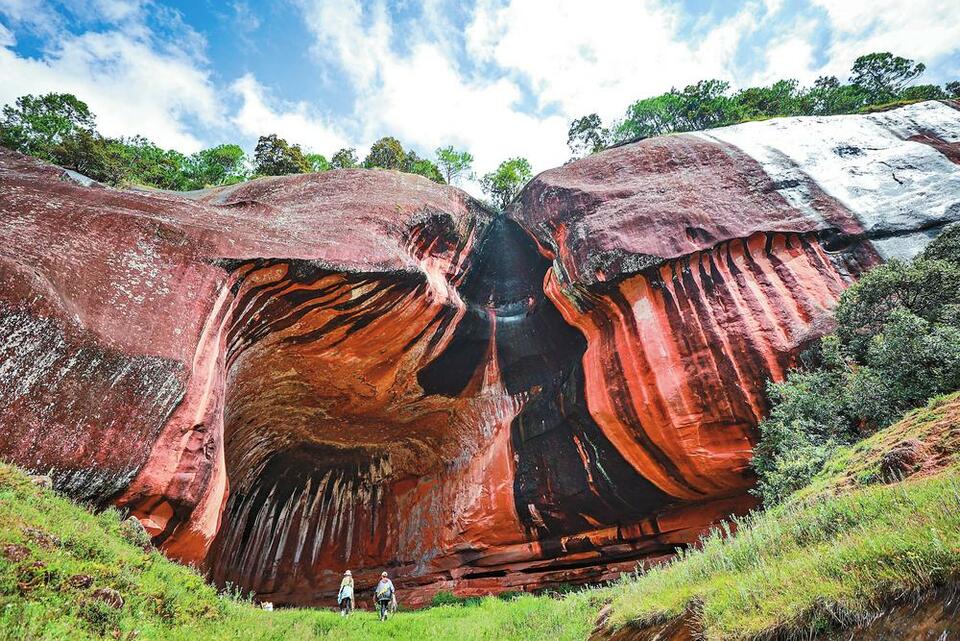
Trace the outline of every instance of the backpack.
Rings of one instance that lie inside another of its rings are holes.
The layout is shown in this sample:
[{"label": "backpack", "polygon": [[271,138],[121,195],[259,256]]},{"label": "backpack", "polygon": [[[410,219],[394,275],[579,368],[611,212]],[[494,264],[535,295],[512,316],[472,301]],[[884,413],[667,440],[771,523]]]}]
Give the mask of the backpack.
[{"label": "backpack", "polygon": [[375,597],[377,601],[388,601],[392,599],[393,595],[393,585],[389,582],[381,582],[377,584],[375,592]]}]

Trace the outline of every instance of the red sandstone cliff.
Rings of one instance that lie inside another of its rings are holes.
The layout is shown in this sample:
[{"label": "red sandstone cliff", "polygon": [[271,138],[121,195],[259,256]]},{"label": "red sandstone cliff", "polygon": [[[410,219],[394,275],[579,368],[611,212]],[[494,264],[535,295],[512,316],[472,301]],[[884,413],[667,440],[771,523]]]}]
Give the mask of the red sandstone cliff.
[{"label": "red sandstone cliff", "polygon": [[890,256],[912,254],[943,225],[960,217],[960,111],[946,103],[925,103],[877,115],[779,120],[651,140],[614,149],[537,176],[505,216],[495,218],[459,190],[395,172],[347,170],[270,179],[188,195],[82,187],[58,169],[2,150],[0,160],[0,458],[52,475],[61,491],[129,507],[169,555],[204,564],[216,581],[230,580],[280,602],[314,603],[330,597],[344,568],[351,567],[361,583],[390,566],[411,603],[447,588],[464,594],[604,578],[688,543],[715,519],[750,506],[748,460],[755,427],[764,410],[763,382],[783,375],[804,344],[828,328],[828,313],[842,290],[866,268]]}]

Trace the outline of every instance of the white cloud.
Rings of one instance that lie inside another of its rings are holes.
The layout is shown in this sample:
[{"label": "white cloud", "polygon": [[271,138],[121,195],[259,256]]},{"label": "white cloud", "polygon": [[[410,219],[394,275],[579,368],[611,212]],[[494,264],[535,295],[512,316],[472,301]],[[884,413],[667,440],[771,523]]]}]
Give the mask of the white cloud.
[{"label": "white cloud", "polygon": [[518,87],[507,79],[473,81],[462,76],[438,47],[428,44],[420,44],[414,48],[410,56],[385,62],[379,69],[383,82],[363,96],[363,110],[371,110],[366,133],[370,138],[390,132],[404,141],[414,142],[430,152],[441,145],[450,144],[471,150],[476,159],[476,170],[481,173],[491,170],[503,159],[514,156],[526,156],[536,169],[545,169],[563,162],[569,156],[565,145],[567,120],[561,116],[540,117],[525,113],[515,106],[521,97]]},{"label": "white cloud", "polygon": [[857,56],[877,51],[889,51],[895,54],[924,61],[929,65],[935,64],[937,59],[960,50],[960,3],[940,0],[918,0],[908,3],[897,0],[845,0],[841,3],[830,0],[812,0],[813,4],[823,8],[835,34],[829,53],[830,62],[827,69],[843,79]]},{"label": "white cloud", "polygon": [[187,153],[198,150],[204,143],[191,132],[190,120],[209,130],[220,126],[225,115],[202,56],[202,38],[179,20],[179,14],[166,10],[155,16],[177,32],[176,43],[157,42],[147,26],[141,3],[135,0],[98,0],[74,7],[76,11],[114,24],[113,28],[100,31],[88,31],[75,35],[63,28],[56,13],[51,15],[48,7],[25,0],[0,0],[0,12],[11,22],[48,38],[48,49],[39,57],[21,56],[11,49],[13,42],[7,42],[0,50],[0,103],[9,103],[19,96],[30,93],[70,92],[85,100],[97,116],[98,128],[106,136],[145,135],[161,146],[174,148]]},{"label": "white cloud", "polygon": [[184,120],[193,118],[208,127],[217,127],[223,117],[221,107],[207,72],[196,66],[192,60],[153,48],[147,42],[129,37],[117,31],[89,32],[79,36],[62,36],[57,48],[40,58],[21,57],[8,48],[0,48],[0,67],[3,80],[0,84],[0,103],[8,103],[26,93],[69,92],[86,101],[98,118],[98,129],[107,136],[144,134],[162,146],[186,152],[195,151],[203,145],[190,131]]},{"label": "white cloud", "polygon": [[143,9],[143,3],[138,0],[92,0],[90,8],[96,13],[99,19],[111,22],[119,22],[139,18]]},{"label": "white cloud", "polygon": [[311,50],[316,57],[326,60],[332,52],[334,58],[342,62],[344,69],[359,86],[366,86],[375,81],[380,64],[391,56],[390,41],[392,30],[385,6],[381,3],[374,4],[367,16],[358,0],[297,0],[307,26],[315,37]]},{"label": "white cloud", "polygon": [[814,34],[819,25],[817,20],[808,18],[797,20],[792,27],[770,41],[765,47],[765,68],[759,71],[744,84],[749,85],[767,85],[785,78],[796,79],[802,87],[811,85],[820,74],[815,59],[816,52],[813,43]]},{"label": "white cloud", "polygon": [[[356,0],[344,0],[337,2],[300,0],[305,22],[317,39],[311,50],[320,61],[337,63],[351,82],[357,97],[354,109],[357,119],[353,129],[363,146],[384,135],[394,135],[407,145],[415,146],[430,155],[437,146],[449,144],[470,150],[476,158],[475,170],[481,173],[491,170],[502,160],[511,156],[526,156],[539,170],[564,162],[568,155],[565,144],[567,121],[560,116],[540,117],[524,113],[517,105],[523,96],[516,83],[506,78],[471,78],[462,74],[444,39],[435,37],[437,30],[424,28],[419,35],[404,31],[403,37],[410,41],[409,52],[403,56],[389,46],[396,30],[382,4],[375,5],[366,13]],[[427,5],[427,15],[435,15],[439,9],[434,5]]]},{"label": "white cloud", "polygon": [[345,136],[337,129],[319,116],[312,113],[306,103],[283,104],[278,102],[268,94],[267,90],[249,73],[232,83],[231,90],[241,98],[241,107],[231,119],[243,134],[253,137],[275,133],[293,143],[301,144],[305,150],[323,153],[328,157],[337,150],[349,145]]},{"label": "white cloud", "polygon": [[757,3],[749,3],[736,15],[711,27],[691,42],[680,37],[682,17],[680,6],[647,0],[624,3],[613,0],[556,0],[535,3],[512,0],[501,6],[488,0],[479,4],[467,32],[468,49],[471,54],[528,79],[541,106],[557,103],[568,119],[596,111],[606,118],[620,115],[627,104],[640,97],[652,95],[705,78],[732,79],[731,62],[741,37],[755,26],[756,15],[762,13]]},{"label": "white cloud", "polygon": [[12,27],[25,26],[36,32],[46,35],[54,34],[62,26],[62,21],[58,13],[48,4],[40,0],[0,0],[0,15],[4,16]]},{"label": "white cloud", "polygon": [[5,48],[12,47],[16,44],[16,39],[12,31],[11,31],[0,22],[0,46]]},{"label": "white cloud", "polygon": [[[434,24],[442,13],[437,0],[422,5],[424,24],[396,26],[381,2],[365,8],[356,0],[297,0],[306,24],[316,39],[310,51],[323,64],[334,64],[349,78],[356,97],[354,112],[359,122],[358,136],[368,143],[379,136],[390,134],[429,153],[439,145],[450,144],[468,149],[475,155],[477,173],[489,171],[507,156],[527,156],[537,172],[567,161],[566,129],[571,119],[596,110],[607,119],[618,116],[632,100],[709,77],[731,78],[730,65],[742,35],[756,26],[756,14],[764,12],[759,2],[749,3],[737,14],[700,34],[693,43],[682,40],[680,8],[648,0],[626,4],[612,0],[586,3],[581,0],[553,0],[548,4],[510,0],[505,3],[480,0],[460,41],[466,52],[486,73],[469,73],[460,61],[447,29]],[[537,103],[532,110],[525,102],[521,82],[531,89]],[[398,36],[406,42],[402,53],[390,46]]]}]

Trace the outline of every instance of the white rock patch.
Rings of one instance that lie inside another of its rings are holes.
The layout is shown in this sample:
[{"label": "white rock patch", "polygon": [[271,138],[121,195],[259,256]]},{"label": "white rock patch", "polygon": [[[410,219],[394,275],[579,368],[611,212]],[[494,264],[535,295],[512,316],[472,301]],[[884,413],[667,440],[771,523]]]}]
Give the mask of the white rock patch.
[{"label": "white rock patch", "polygon": [[702,138],[735,146],[757,160],[772,179],[783,186],[778,190],[788,202],[813,217],[818,217],[811,205],[810,181],[850,210],[860,222],[866,235],[877,237],[874,245],[884,258],[909,258],[929,241],[929,235],[916,232],[960,219],[960,167],[930,145],[906,140],[913,135],[933,135],[947,142],[960,142],[960,111],[936,101],[915,104],[879,114],[791,118],[749,123],[698,133]]}]

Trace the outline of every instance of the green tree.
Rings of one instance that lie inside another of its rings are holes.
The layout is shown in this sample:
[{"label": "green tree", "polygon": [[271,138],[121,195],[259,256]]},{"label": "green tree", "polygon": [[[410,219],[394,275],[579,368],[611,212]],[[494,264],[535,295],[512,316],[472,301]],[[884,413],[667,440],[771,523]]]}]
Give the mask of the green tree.
[{"label": "green tree", "polygon": [[767,393],[771,406],[770,414],[759,424],[760,438],[754,450],[752,465],[758,476],[758,484],[755,491],[768,504],[778,503],[803,486],[817,473],[836,448],[851,442],[857,436],[851,426],[853,418],[848,410],[848,395],[841,375],[835,370],[824,368],[811,371],[796,370],[789,372],[785,380],[779,383],[768,382]]},{"label": "green tree", "polygon": [[960,99],[960,81],[953,81],[945,84],[944,88],[945,92],[949,98]]},{"label": "green tree", "polygon": [[3,118],[0,122],[0,144],[17,151],[51,161],[53,148],[80,131],[92,135],[95,131],[95,117],[90,111],[86,103],[69,93],[49,93],[41,96],[27,95],[17,98],[14,105],[5,105],[2,111]]},{"label": "green tree", "polygon": [[496,206],[502,209],[508,205],[532,176],[532,170],[530,164],[525,158],[517,157],[503,161],[495,171],[485,174],[481,180],[481,189],[489,196]]},{"label": "green tree", "polygon": [[358,160],[355,148],[343,148],[338,151],[331,157],[330,164],[332,169],[345,169],[356,168],[358,165]]},{"label": "green tree", "polygon": [[231,144],[222,144],[196,153],[189,157],[185,171],[191,188],[201,188],[213,185],[231,184],[248,178],[246,154],[239,145]]},{"label": "green tree", "polygon": [[678,95],[680,102],[678,131],[697,131],[731,124],[738,121],[737,103],[725,94],[729,89],[729,82],[712,79],[702,81],[686,87]]},{"label": "green tree", "polygon": [[802,111],[801,96],[797,89],[797,80],[781,80],[768,87],[754,87],[743,89],[734,95],[733,100],[736,106],[737,115],[739,119],[752,119],[764,117],[787,116],[800,115]]},{"label": "green tree", "polygon": [[372,145],[369,153],[362,164],[366,168],[377,168],[386,169],[403,170],[406,163],[406,153],[399,141],[395,137],[386,136],[378,140]]},{"label": "green tree", "polygon": [[119,155],[111,148],[110,142],[95,132],[80,130],[65,138],[50,150],[50,161],[58,165],[74,170],[90,178],[106,184],[117,185],[125,179],[125,170],[120,161]]},{"label": "green tree", "polygon": [[700,81],[693,85],[688,85],[681,91],[674,89],[667,93],[633,103],[628,109],[625,119],[615,125],[613,139],[620,142],[677,132],[694,131],[732,124],[739,121],[738,103],[726,94],[730,83],[714,79]]},{"label": "green tree", "polygon": [[141,136],[135,136],[131,138],[108,141],[108,147],[124,168],[124,179],[136,184],[172,190],[183,190],[191,187],[187,171],[188,158],[175,150],[164,150],[149,140]]},{"label": "green tree", "polygon": [[869,103],[875,104],[892,101],[898,98],[906,85],[919,76],[925,71],[925,64],[897,56],[887,52],[873,53],[857,58],[853,65],[849,82],[859,87],[867,94]]},{"label": "green tree", "polygon": [[260,137],[255,149],[255,170],[257,174],[268,176],[274,176],[309,172],[311,168],[298,145],[291,145],[285,140],[274,134]]},{"label": "green tree", "polygon": [[461,176],[470,171],[474,158],[469,152],[456,150],[453,146],[449,146],[436,149],[437,164],[447,183],[454,184]]},{"label": "green tree", "polygon": [[892,424],[907,411],[924,403],[928,398],[960,388],[960,328],[950,323],[932,323],[902,307],[890,313],[882,330],[871,338],[859,367],[851,368],[849,379],[849,404],[851,413],[866,425],[879,428]]},{"label": "green tree", "polygon": [[948,97],[942,88],[937,85],[929,84],[924,85],[916,85],[905,88],[900,94],[899,99],[907,101],[912,100],[916,101],[927,100],[940,100]]},{"label": "green tree", "polygon": [[790,372],[784,382],[768,384],[771,413],[760,423],[760,437],[752,464],[759,477],[757,492],[768,503],[776,503],[809,481],[838,446],[852,442],[899,419],[908,410],[935,396],[960,388],[960,224],[947,227],[919,257],[908,263],[893,261],[874,268],[842,295],[836,312],[837,332],[822,339],[807,368]]},{"label": "green tree", "polygon": [[952,223],[944,228],[938,237],[926,247],[921,255],[922,258],[928,260],[942,260],[950,263],[960,268],[960,223]]},{"label": "green tree", "polygon": [[310,171],[315,172],[322,172],[332,169],[331,164],[324,155],[316,153],[305,154],[305,158],[310,166]]},{"label": "green tree", "polygon": [[578,158],[601,151],[609,144],[610,133],[608,129],[603,127],[601,119],[598,114],[593,113],[572,121],[568,130],[568,137],[567,144],[574,156]]},{"label": "green tree", "polygon": [[850,84],[842,84],[836,76],[822,76],[817,79],[812,87],[801,96],[801,112],[810,115],[830,115],[856,112],[868,102],[868,96],[861,87]]},{"label": "green tree", "polygon": [[[868,272],[860,281],[843,293],[836,311],[837,333],[852,358],[859,362],[863,360],[873,337],[883,332],[891,314],[898,309],[904,309],[929,322],[938,323],[944,321],[960,301],[960,266],[945,260],[933,260],[922,258],[909,262],[893,260]],[[936,243],[931,251],[939,251],[940,243]]]},{"label": "green tree", "polygon": [[679,127],[679,115],[681,108],[681,100],[678,93],[670,92],[655,97],[639,100],[629,106],[625,118],[614,126],[613,138],[617,142],[642,139],[665,134],[677,131]]},{"label": "green tree", "polygon": [[424,176],[435,182],[442,184],[446,182],[440,170],[437,165],[428,159],[423,159],[412,150],[407,152],[404,160],[403,171]]}]

